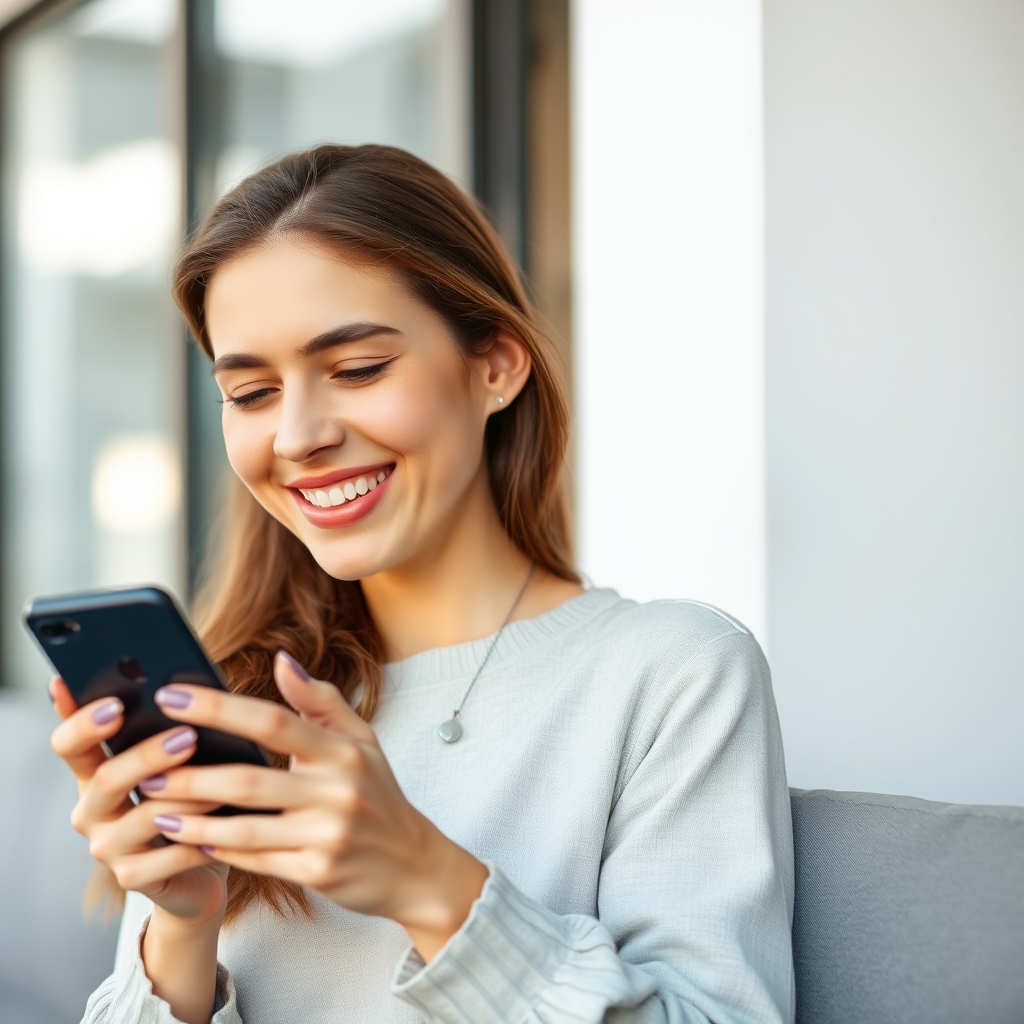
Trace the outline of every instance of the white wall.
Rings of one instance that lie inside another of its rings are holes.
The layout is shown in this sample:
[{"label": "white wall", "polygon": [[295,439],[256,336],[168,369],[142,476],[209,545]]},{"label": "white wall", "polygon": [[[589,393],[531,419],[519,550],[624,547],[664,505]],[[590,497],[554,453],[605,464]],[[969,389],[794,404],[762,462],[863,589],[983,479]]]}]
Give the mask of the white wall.
[{"label": "white wall", "polygon": [[766,623],[764,455],[762,183],[760,4],[753,0],[573,0],[572,51],[577,501],[581,566],[597,585],[612,585],[631,598],[692,597],[720,605],[747,623],[763,643]]},{"label": "white wall", "polygon": [[[635,597],[690,596],[720,604],[767,637],[792,784],[908,793],[939,800],[1024,803],[1024,95],[1024,4],[1010,0],[766,0],[762,40],[761,4],[739,0],[574,0],[573,9],[574,224],[578,512],[582,567],[595,580]],[[767,317],[762,306],[763,255],[767,260]],[[762,149],[762,44],[766,141]]]},{"label": "white wall", "polygon": [[1001,0],[768,0],[765,7],[767,183],[769,606],[773,671],[793,784],[902,792],[945,800],[1024,803],[1024,3]]}]

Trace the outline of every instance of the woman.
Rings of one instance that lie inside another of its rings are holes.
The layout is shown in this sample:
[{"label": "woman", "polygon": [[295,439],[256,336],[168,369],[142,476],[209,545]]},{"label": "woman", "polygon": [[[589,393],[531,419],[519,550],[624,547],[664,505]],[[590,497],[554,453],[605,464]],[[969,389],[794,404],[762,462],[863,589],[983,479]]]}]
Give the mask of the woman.
[{"label": "woman", "polygon": [[[181,725],[108,760],[99,745],[120,727],[122,706],[110,699],[77,710],[59,679],[52,690],[61,717],[53,744],[77,775],[81,794],[72,821],[122,887],[152,901],[152,914],[138,931],[125,916],[127,954],[89,1002],[87,1022],[408,1022],[788,1021],[794,1016],[791,954],[792,860],[788,792],[767,664],[745,628],[717,611],[688,601],[637,605],[608,590],[583,590],[572,566],[562,481],[568,417],[551,350],[506,251],[472,201],[441,174],[394,148],[323,146],[258,171],[223,198],[179,259],[174,295],[212,364],[222,395],[226,451],[237,478],[223,566],[213,574],[200,632],[234,694],[174,684],[160,692],[162,707]],[[240,766],[187,768],[198,726],[215,726],[259,742],[286,771]],[[609,468],[610,500],[629,500],[628,467]],[[280,812],[209,818],[204,812],[225,803]],[[134,807],[128,795],[136,785],[150,798]]]}]

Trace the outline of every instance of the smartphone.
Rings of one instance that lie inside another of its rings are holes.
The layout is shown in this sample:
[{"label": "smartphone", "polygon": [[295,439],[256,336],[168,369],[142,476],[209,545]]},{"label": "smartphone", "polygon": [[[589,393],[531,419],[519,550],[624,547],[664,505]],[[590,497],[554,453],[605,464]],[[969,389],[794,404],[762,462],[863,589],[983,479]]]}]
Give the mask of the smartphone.
[{"label": "smartphone", "polygon": [[[183,683],[227,690],[216,666],[212,664],[171,596],[155,586],[101,590],[32,600],[24,612],[24,622],[80,706],[104,697],[118,697],[125,707],[123,727],[103,745],[108,755],[115,755],[153,735],[182,723],[166,717],[153,698],[158,689],[168,684]],[[209,765],[238,762],[264,766],[272,764],[263,750],[253,742],[218,730],[199,726],[197,747],[188,765]],[[236,808],[220,808],[219,814],[240,813]]]}]

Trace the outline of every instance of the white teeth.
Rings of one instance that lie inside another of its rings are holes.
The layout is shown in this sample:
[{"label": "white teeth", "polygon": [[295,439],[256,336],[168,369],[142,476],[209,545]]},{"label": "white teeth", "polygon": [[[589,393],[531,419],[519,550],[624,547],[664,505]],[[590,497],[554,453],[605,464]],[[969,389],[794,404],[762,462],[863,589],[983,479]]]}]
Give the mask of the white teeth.
[{"label": "white teeth", "polygon": [[373,490],[390,475],[390,469],[382,469],[375,476],[363,476],[333,486],[327,491],[320,489],[300,489],[300,493],[313,505],[324,508],[328,508],[341,505]]}]

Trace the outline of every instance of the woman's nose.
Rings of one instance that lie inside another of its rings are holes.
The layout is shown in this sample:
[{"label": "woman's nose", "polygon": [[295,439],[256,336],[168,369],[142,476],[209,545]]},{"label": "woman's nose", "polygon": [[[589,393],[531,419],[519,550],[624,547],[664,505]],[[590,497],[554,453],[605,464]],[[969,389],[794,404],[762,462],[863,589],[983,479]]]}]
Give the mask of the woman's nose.
[{"label": "woman's nose", "polygon": [[279,458],[296,463],[303,463],[324,449],[339,446],[345,440],[345,429],[343,423],[317,400],[315,395],[294,393],[290,394],[286,390],[274,443],[274,452]]}]

